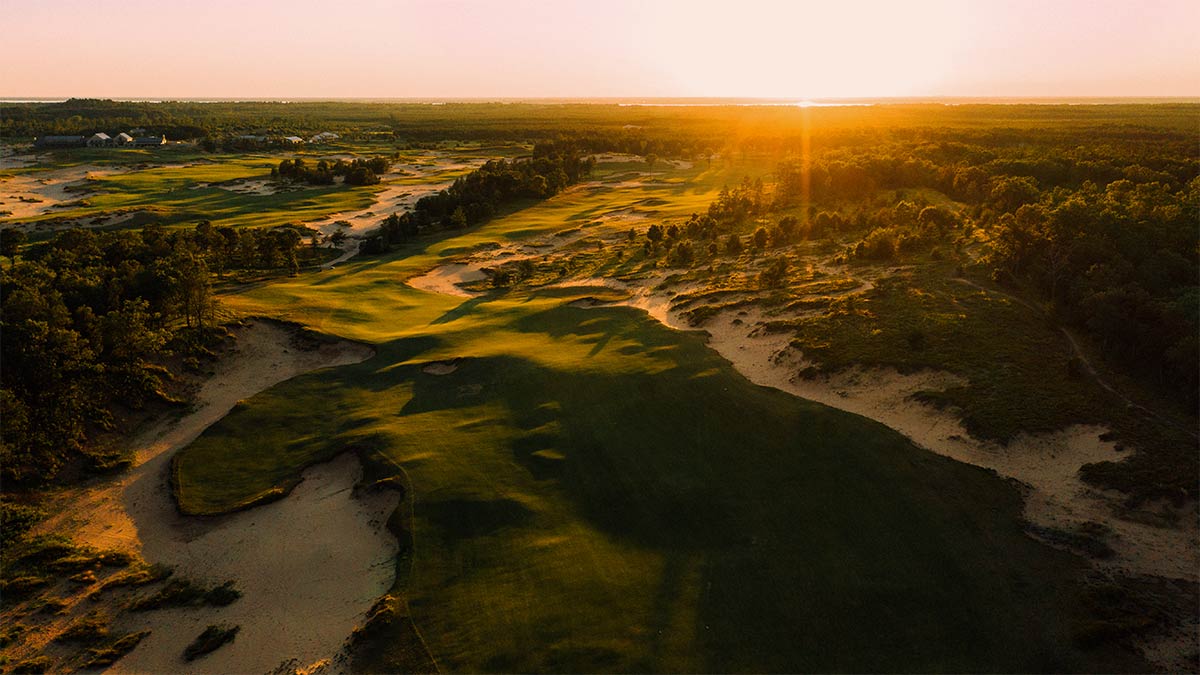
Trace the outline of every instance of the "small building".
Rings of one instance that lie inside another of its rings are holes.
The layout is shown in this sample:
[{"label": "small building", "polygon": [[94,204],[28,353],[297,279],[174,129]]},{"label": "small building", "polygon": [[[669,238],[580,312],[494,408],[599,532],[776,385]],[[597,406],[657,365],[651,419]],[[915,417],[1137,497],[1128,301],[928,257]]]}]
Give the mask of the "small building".
[{"label": "small building", "polygon": [[286,136],[281,139],[283,143],[290,144],[300,144],[304,142],[302,138],[295,136]]},{"label": "small building", "polygon": [[309,143],[325,143],[334,141],[340,138],[338,134],[330,132],[322,132],[315,135],[310,139]]},{"label": "small building", "polygon": [[35,147],[81,147],[86,145],[87,137],[83,136],[44,136],[36,138],[34,142]]},{"label": "small building", "polygon": [[114,144],[118,146],[122,146],[127,145],[134,143],[134,138],[130,135],[126,133],[122,132],[117,135],[114,140]]},{"label": "small building", "polygon": [[101,132],[97,132],[87,139],[86,144],[89,147],[106,147],[113,144],[112,138],[105,133]]},{"label": "small building", "polygon": [[160,146],[165,144],[166,142],[165,136],[148,136],[144,137],[139,137],[134,140],[134,147]]}]

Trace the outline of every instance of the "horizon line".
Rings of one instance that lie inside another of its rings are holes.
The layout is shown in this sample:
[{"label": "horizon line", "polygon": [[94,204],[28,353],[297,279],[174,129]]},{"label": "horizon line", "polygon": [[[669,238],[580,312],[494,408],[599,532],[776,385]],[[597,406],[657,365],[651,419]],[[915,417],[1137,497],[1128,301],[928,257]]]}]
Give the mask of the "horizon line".
[{"label": "horizon line", "polygon": [[297,102],[400,102],[423,103],[592,103],[605,104],[655,102],[702,103],[760,103],[768,105],[802,106],[806,103],[819,104],[910,103],[950,101],[969,102],[1111,102],[1115,103],[1145,101],[1152,102],[1200,103],[1200,95],[1144,95],[1124,96],[1102,95],[1031,96],[1005,95],[851,96],[823,97],[690,96],[398,96],[104,96],[0,96],[0,103],[58,103],[74,100],[86,100],[141,103],[170,102],[282,103]]}]

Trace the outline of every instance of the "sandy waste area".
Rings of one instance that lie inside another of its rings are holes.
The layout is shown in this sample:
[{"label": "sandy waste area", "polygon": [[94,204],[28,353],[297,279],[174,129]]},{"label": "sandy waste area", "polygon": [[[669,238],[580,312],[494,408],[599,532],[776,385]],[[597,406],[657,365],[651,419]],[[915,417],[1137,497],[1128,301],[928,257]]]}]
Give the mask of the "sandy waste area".
[{"label": "sandy waste area", "polygon": [[[316,670],[335,668],[344,642],[374,602],[387,591],[394,577],[395,538],[383,526],[400,498],[391,490],[355,496],[353,488],[362,474],[357,458],[347,454],[307,470],[301,483],[285,499],[225,516],[200,518],[179,516],[168,485],[169,458],[226,414],[239,401],[284,380],[315,369],[363,361],[373,353],[369,347],[341,342],[306,351],[293,346],[289,329],[259,320],[239,330],[236,351],[218,362],[215,374],[202,385],[194,412],[158,423],[135,437],[136,465],[128,474],[61,496],[66,508],[40,525],[44,530],[69,532],[79,543],[139,553],[146,561],[174,566],[175,575],[214,585],[232,580],[244,595],[227,607],[168,609],[120,616],[116,627],[125,630],[149,629],[151,633],[109,672],[210,673],[264,673],[280,667]],[[182,660],[183,649],[212,622],[240,625],[235,641],[190,664]]]}]

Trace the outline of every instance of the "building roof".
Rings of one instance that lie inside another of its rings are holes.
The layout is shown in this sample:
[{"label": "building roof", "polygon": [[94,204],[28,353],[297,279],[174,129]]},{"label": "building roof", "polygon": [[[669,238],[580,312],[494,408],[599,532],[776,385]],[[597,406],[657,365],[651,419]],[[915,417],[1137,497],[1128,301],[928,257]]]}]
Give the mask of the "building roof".
[{"label": "building roof", "polygon": [[294,143],[303,142],[302,138],[295,136],[287,136],[282,139]]},{"label": "building roof", "polygon": [[133,140],[133,137],[126,133],[122,132],[122,133],[117,134],[116,139],[121,140],[129,141]]},{"label": "building roof", "polygon": [[90,138],[98,138],[104,140],[109,140],[112,138],[105,133],[101,132],[94,133]]},{"label": "building roof", "polygon": [[77,142],[86,138],[82,136],[52,135],[47,136],[44,136],[39,139],[46,142]]}]

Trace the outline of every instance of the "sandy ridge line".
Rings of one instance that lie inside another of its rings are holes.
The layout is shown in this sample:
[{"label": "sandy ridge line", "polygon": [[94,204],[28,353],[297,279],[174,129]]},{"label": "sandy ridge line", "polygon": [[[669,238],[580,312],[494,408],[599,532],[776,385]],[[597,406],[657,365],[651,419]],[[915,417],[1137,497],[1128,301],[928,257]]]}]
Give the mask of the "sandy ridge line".
[{"label": "sandy ridge line", "polygon": [[[1107,429],[1093,425],[1076,425],[1048,434],[1023,434],[1006,446],[973,438],[953,413],[915,400],[914,393],[935,391],[962,384],[962,379],[947,372],[924,372],[906,375],[891,369],[855,369],[806,379],[798,374],[812,364],[792,345],[789,333],[770,333],[763,328],[768,319],[759,309],[726,310],[704,323],[709,345],[750,381],[875,420],[902,434],[927,450],[1018,480],[1026,489],[1025,517],[1034,525],[1071,532],[1086,523],[1100,523],[1112,530],[1107,542],[1117,554],[1108,561],[1094,561],[1098,566],[1192,581],[1200,581],[1200,521],[1185,514],[1177,529],[1119,518],[1122,495],[1087,485],[1077,475],[1081,465],[1102,461],[1119,461],[1124,457],[1114,442],[1100,440]],[[583,303],[579,306],[628,306],[644,311],[665,326],[678,330],[694,330],[671,305],[676,293],[651,290],[661,281],[656,278],[644,280],[645,285],[631,285],[603,278],[560,282],[559,286],[598,286],[630,292],[630,298],[621,301]]]},{"label": "sandy ridge line", "polygon": [[[135,466],[127,475],[55,494],[53,501],[67,506],[40,526],[40,530],[65,532],[84,545],[137,552],[148,561],[174,565],[178,575],[212,584],[233,580],[244,595],[229,607],[156,611],[120,617],[117,626],[125,630],[151,629],[151,633],[136,649],[113,667],[112,672],[268,672],[286,660],[295,667],[324,669],[338,657],[345,640],[392,583],[397,542],[385,526],[388,516],[396,507],[400,496],[388,490],[353,496],[362,472],[356,457],[349,453],[308,469],[290,495],[270,504],[215,518],[181,517],[167,483],[171,457],[244,399],[292,377],[321,368],[360,362],[374,353],[369,346],[343,341],[322,344],[314,350],[299,349],[293,341],[296,328],[270,320],[257,320],[239,330],[236,351],[216,364],[216,373],[202,384],[194,411],[178,420],[164,420],[138,434],[131,443],[136,455]],[[190,665],[180,659],[184,647],[209,624],[220,621],[242,626],[237,641]]]}]

